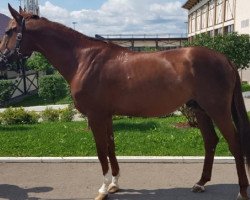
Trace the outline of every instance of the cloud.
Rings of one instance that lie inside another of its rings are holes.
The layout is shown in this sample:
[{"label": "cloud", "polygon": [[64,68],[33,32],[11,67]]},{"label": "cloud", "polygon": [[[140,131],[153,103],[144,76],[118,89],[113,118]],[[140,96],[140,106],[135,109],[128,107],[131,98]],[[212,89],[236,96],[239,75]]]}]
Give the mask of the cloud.
[{"label": "cloud", "polygon": [[107,0],[100,8],[95,10],[91,9],[81,9],[73,11],[69,11],[53,4],[49,1],[46,1],[45,4],[40,6],[41,15],[53,21],[57,21],[66,25],[72,27],[72,22],[77,22],[76,27],[77,30],[91,36],[98,34],[129,34],[170,33],[186,33],[184,22],[187,20],[187,14],[185,10],[181,8],[182,0],[176,1],[173,0],[168,2],[161,0]]},{"label": "cloud", "polygon": [[45,6],[40,6],[40,11],[43,16],[47,16],[50,20],[56,20],[57,22],[64,23],[66,22],[67,25],[67,21],[65,21],[66,19],[70,17],[70,13],[65,9],[55,5],[48,1],[46,1],[44,5]]}]

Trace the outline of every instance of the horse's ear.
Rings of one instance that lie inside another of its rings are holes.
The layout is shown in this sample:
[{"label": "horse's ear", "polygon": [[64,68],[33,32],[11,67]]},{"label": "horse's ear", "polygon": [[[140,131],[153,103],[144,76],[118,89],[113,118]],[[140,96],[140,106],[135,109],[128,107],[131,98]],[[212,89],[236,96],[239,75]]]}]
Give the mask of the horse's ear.
[{"label": "horse's ear", "polygon": [[14,9],[12,8],[10,4],[8,4],[8,7],[11,14],[18,24],[21,24],[22,22],[23,17]]},{"label": "horse's ear", "polygon": [[19,12],[21,15],[24,11],[20,5],[19,8]]}]

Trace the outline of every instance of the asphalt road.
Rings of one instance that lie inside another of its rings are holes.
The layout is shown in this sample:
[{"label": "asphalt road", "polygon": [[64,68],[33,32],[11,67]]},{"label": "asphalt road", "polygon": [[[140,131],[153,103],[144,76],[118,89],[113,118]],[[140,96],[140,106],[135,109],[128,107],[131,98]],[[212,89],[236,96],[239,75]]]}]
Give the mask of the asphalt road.
[{"label": "asphalt road", "polygon": [[[207,191],[201,194],[195,194],[190,191],[190,187],[197,181],[200,176],[202,165],[201,163],[193,164],[171,164],[167,163],[163,164],[155,163],[120,163],[121,171],[120,185],[123,189],[118,193],[110,196],[109,200],[202,200],[235,200],[238,192],[237,178],[234,164],[215,164],[212,182],[206,187]],[[61,200],[86,200],[94,198],[102,182],[101,169],[99,163],[7,163],[2,163],[0,166],[0,199],[19,200],[36,200],[40,199]]]}]

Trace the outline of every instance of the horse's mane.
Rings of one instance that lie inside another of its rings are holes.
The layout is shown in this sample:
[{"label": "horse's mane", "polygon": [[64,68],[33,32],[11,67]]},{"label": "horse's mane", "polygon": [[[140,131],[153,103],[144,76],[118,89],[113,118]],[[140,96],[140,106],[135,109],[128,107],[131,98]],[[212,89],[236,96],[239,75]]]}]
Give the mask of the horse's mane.
[{"label": "horse's mane", "polygon": [[44,17],[40,17],[37,15],[32,14],[24,12],[22,15],[24,18],[24,19],[28,20],[30,19],[41,20],[48,23],[56,29],[57,29],[62,33],[64,33],[69,34],[75,38],[80,39],[86,40],[94,42],[98,42],[98,43],[103,45],[107,45],[118,48],[124,48],[120,46],[115,44],[108,41],[103,40],[96,38],[88,36],[75,30],[60,23],[51,21],[48,19]]}]

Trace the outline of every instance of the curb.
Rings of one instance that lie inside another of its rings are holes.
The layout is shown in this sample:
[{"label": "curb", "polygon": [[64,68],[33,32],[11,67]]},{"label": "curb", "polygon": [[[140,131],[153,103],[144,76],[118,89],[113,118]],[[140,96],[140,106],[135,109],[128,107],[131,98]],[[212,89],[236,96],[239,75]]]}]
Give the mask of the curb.
[{"label": "curb", "polygon": [[[64,109],[68,107],[68,104],[62,104],[58,105],[54,105],[38,106],[32,106],[24,107],[23,106],[24,110],[29,111],[41,112],[47,109],[47,108],[54,109],[58,109],[56,110],[63,109]],[[1,107],[0,112],[4,112],[6,108],[2,108]]]},{"label": "curb", "polygon": [[[152,156],[117,156],[118,162],[121,163],[181,163],[185,164],[198,163],[203,163],[204,159],[204,157],[185,156]],[[0,163],[99,163],[99,161],[97,157],[0,157]],[[215,157],[214,163],[219,164],[231,164],[235,163],[235,161],[233,157]]]}]

